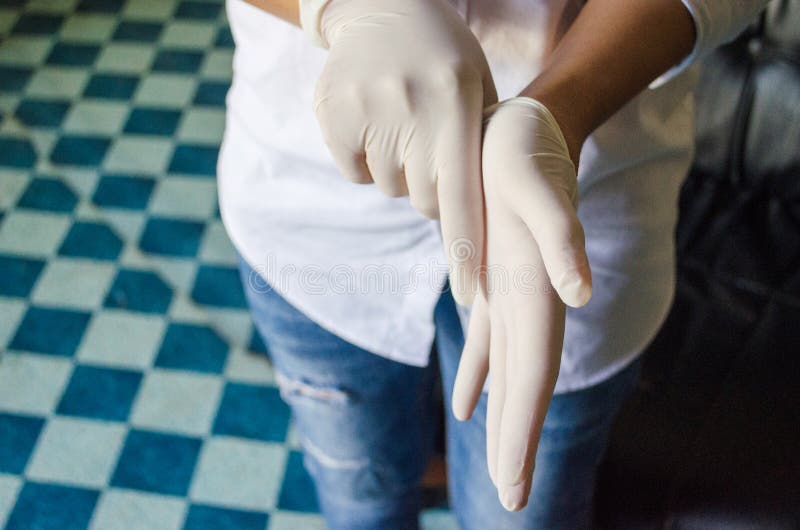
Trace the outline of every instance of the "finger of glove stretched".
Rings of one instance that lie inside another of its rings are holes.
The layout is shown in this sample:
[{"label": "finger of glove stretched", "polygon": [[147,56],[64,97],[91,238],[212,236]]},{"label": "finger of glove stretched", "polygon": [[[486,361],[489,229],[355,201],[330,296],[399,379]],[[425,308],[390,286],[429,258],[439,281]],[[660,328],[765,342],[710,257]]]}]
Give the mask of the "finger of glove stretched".
[{"label": "finger of glove stretched", "polygon": [[470,305],[479,287],[479,272],[483,257],[484,225],[483,192],[481,175],[482,91],[471,91],[466,94],[449,115],[441,133],[436,159],[438,168],[437,181],[441,227],[445,248],[451,268],[450,280],[455,300],[463,305]]},{"label": "finger of glove stretched", "polygon": [[341,107],[345,103],[335,103],[331,97],[324,93],[320,86],[324,84],[320,82],[317,87],[314,104],[314,110],[323,139],[337,167],[344,178],[351,182],[359,184],[369,184],[374,182],[366,161],[366,155],[360,133],[341,123],[336,109]]},{"label": "finger of glove stretched", "polygon": [[408,155],[404,165],[404,171],[411,204],[416,210],[426,217],[433,219],[439,219],[438,194],[433,164],[425,154],[424,148],[414,151]]},{"label": "finger of glove stretched", "polygon": [[592,293],[591,273],[585,247],[585,238],[584,231],[571,200],[563,189],[556,187],[544,187],[535,180],[530,180],[518,194],[517,200],[521,201],[518,210],[523,220],[535,238],[540,250],[546,271],[552,285],[566,304],[576,308],[587,304]]},{"label": "finger of glove stretched", "polygon": [[487,304],[485,298],[482,294],[478,294],[472,308],[465,345],[460,359],[453,390],[452,399],[452,409],[455,417],[461,421],[469,420],[480,397],[489,369],[490,327],[490,323]]},{"label": "finger of glove stretched", "polygon": [[[513,309],[510,313],[513,322],[509,332],[515,334],[508,341],[506,393],[499,438],[498,480],[505,507],[511,510],[520,509],[528,500],[517,495],[526,490],[515,487],[531,479],[534,469],[535,457],[542,428],[558,374],[564,332],[565,310],[564,304],[547,284],[547,278],[543,276],[533,288],[522,293],[520,288],[511,293],[508,300]],[[532,256],[527,261],[541,265],[540,256]]]},{"label": "finger of glove stretched", "polygon": [[497,472],[499,437],[505,399],[506,361],[506,338],[503,320],[498,311],[493,311],[490,307],[490,322],[492,330],[490,334],[489,385],[486,418],[486,451],[488,471],[493,484],[497,486]]},{"label": "finger of glove stretched", "polygon": [[401,164],[395,161],[391,154],[395,151],[390,147],[371,147],[366,152],[366,163],[373,180],[380,191],[384,194],[390,197],[398,197],[408,195],[409,191],[406,185],[406,179]]}]

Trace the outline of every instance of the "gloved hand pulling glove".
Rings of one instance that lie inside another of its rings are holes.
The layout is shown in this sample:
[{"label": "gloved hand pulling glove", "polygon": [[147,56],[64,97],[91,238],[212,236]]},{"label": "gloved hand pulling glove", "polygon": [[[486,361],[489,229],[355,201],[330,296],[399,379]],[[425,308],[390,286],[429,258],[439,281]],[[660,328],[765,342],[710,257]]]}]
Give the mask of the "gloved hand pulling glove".
[{"label": "gloved hand pulling glove", "polygon": [[302,0],[301,17],[307,29],[331,51],[316,88],[314,106],[324,138],[341,173],[355,183],[373,183],[388,196],[410,195],[411,204],[427,217],[439,218],[452,273],[450,279],[457,302],[468,305],[477,291],[477,271],[483,260],[484,236],[483,197],[481,185],[481,141],[483,109],[497,101],[495,87],[481,46],[455,8],[446,0]]}]

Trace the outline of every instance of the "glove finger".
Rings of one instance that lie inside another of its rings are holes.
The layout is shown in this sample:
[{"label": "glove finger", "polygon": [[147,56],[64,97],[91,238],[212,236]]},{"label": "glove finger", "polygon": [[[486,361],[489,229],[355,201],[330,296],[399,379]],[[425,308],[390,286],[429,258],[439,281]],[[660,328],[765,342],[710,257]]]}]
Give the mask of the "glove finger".
[{"label": "glove finger", "polygon": [[461,421],[469,420],[480,397],[489,369],[490,325],[487,303],[484,296],[480,293],[476,298],[471,312],[466,342],[459,363],[454,385],[452,397],[452,409],[455,417]]},{"label": "glove finger", "polygon": [[406,184],[408,188],[411,205],[424,216],[433,219],[439,219],[438,195],[435,177],[433,173],[433,164],[422,154],[416,152],[407,157],[404,166],[406,180]]},{"label": "glove finger", "polygon": [[406,180],[402,165],[392,159],[390,155],[392,149],[375,148],[371,147],[366,150],[366,163],[373,180],[380,191],[390,197],[399,197],[408,195],[409,191],[406,185]]},{"label": "glove finger", "polygon": [[506,337],[503,320],[497,310],[492,310],[490,306],[491,319],[489,370],[489,387],[486,418],[486,452],[489,475],[494,485],[497,486],[498,440],[503,411],[503,405],[505,400],[506,356]]},{"label": "glove finger", "polygon": [[[508,503],[504,505],[511,510],[519,509],[527,502],[526,498],[515,497],[512,492],[521,493],[525,490],[515,487],[531,478],[539,439],[558,373],[563,342],[565,309],[555,292],[550,288],[547,277],[540,275],[529,285],[516,285],[507,299],[512,322],[509,333],[513,333],[513,339],[508,339],[506,394],[499,440],[498,482],[500,488],[509,490],[502,494]],[[538,268],[543,265],[535,244],[531,241],[532,247],[528,257],[524,261]]]},{"label": "glove finger", "polygon": [[527,206],[517,209],[526,225],[534,236],[539,247],[546,271],[554,288],[565,303],[573,307],[580,307],[589,302],[592,290],[591,271],[585,249],[585,235],[573,203],[564,190],[557,188],[548,188],[543,190],[540,184],[531,181],[530,185],[539,188],[528,192],[529,198],[525,198],[525,190],[521,190],[517,200],[527,201]]},{"label": "glove finger", "polygon": [[483,261],[484,229],[484,214],[482,180],[481,176],[482,90],[470,90],[464,95],[440,133],[440,143],[437,150],[436,161],[438,169],[437,184],[442,234],[451,269],[450,281],[456,301],[469,306],[478,290],[480,265]]},{"label": "glove finger", "polygon": [[342,106],[334,102],[332,97],[325,95],[319,95],[321,82],[317,86],[317,96],[315,96],[314,109],[322,137],[332,156],[337,167],[345,179],[351,182],[359,184],[372,184],[373,180],[366,162],[366,156],[361,138],[356,134],[348,135],[346,129],[341,126],[337,118],[336,109]]}]

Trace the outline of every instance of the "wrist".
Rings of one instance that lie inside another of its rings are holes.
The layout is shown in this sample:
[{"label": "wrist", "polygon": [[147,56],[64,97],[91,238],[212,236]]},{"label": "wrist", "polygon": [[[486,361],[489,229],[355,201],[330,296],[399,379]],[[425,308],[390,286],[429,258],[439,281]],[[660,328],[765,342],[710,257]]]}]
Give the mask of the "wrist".
[{"label": "wrist", "polygon": [[313,44],[320,47],[328,48],[329,44],[325,38],[322,31],[322,19],[323,13],[331,0],[299,0],[300,25]]},{"label": "wrist", "polygon": [[541,82],[537,79],[521,92],[520,96],[533,98],[546,106],[555,119],[564,137],[572,161],[577,169],[582,146],[592,129],[586,125],[586,120],[582,119],[581,113],[569,96],[568,92]]}]

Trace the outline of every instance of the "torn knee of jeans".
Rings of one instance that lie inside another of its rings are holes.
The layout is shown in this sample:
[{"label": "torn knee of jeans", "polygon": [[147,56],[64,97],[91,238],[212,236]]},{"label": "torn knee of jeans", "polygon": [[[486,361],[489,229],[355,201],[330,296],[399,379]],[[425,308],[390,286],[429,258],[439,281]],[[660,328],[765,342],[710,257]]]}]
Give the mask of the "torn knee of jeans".
[{"label": "torn knee of jeans", "polygon": [[349,396],[344,390],[330,386],[320,385],[301,380],[291,378],[278,372],[276,375],[276,380],[281,395],[284,400],[289,401],[293,398],[300,396],[323,402],[337,404],[343,404],[349,401]]},{"label": "torn knee of jeans", "polygon": [[303,436],[300,441],[306,454],[315,460],[317,463],[326,468],[341,471],[345,470],[350,471],[359,470],[369,466],[369,458],[365,457],[349,458],[333,456]]}]

